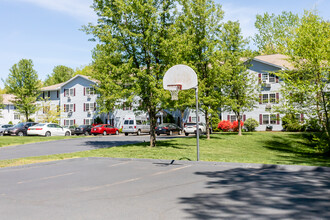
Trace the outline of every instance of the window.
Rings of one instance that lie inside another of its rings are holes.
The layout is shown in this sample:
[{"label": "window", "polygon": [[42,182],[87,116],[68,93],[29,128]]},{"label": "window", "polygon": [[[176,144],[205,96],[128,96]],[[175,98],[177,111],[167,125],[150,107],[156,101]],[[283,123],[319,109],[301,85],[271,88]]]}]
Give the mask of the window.
[{"label": "window", "polygon": [[237,120],[236,117],[236,115],[230,115],[230,121],[233,122]]},{"label": "window", "polygon": [[277,116],[275,114],[271,114],[270,117],[270,124],[277,124]]},{"label": "window", "polygon": [[263,93],[264,94],[260,94],[260,99],[259,104],[265,104],[270,103],[275,104],[279,102],[279,93],[271,93],[267,94]]},{"label": "window", "polygon": [[269,82],[271,83],[275,83],[276,78],[274,74],[269,74]]},{"label": "window", "polygon": [[269,78],[269,74],[267,73],[262,73],[262,80],[263,82],[267,82]]},{"label": "window", "polygon": [[64,96],[69,97],[75,96],[75,89],[73,88],[69,88],[71,89],[64,89]]},{"label": "window", "polygon": [[95,89],[91,87],[85,87],[85,95],[94,95],[95,93]]},{"label": "window", "polygon": [[73,126],[74,124],[74,119],[67,119],[65,120],[64,121],[64,125],[69,126]]},{"label": "window", "polygon": [[89,118],[85,119],[84,120],[84,125],[92,125],[93,123],[93,119]]},{"label": "window", "polygon": [[276,81],[276,76],[273,74],[266,73],[262,73],[262,82],[265,83],[275,83]]},{"label": "window", "polygon": [[85,111],[94,111],[94,105],[96,104],[92,103],[84,103],[85,107]]},{"label": "window", "polygon": [[18,113],[14,113],[14,120],[20,120],[20,114]]},{"label": "window", "polygon": [[263,115],[262,121],[263,119],[262,124],[269,124],[269,115]]},{"label": "window", "polygon": [[263,94],[262,97],[262,103],[264,104],[268,103],[268,94]]},{"label": "window", "polygon": [[76,104],[64,104],[64,112],[71,112],[69,111],[74,112],[74,105]]}]

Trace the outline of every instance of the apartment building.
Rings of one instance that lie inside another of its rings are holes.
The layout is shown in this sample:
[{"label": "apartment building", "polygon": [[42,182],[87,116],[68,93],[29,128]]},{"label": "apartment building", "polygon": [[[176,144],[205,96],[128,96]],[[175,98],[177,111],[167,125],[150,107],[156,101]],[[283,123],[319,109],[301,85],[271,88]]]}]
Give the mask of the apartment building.
[{"label": "apartment building", "polygon": [[3,105],[1,109],[0,107],[0,124],[7,124],[10,122],[14,124],[16,124],[20,122],[22,116],[17,112],[16,108],[13,103],[12,100],[14,100],[15,96],[11,94],[4,94],[2,95],[3,99]]}]

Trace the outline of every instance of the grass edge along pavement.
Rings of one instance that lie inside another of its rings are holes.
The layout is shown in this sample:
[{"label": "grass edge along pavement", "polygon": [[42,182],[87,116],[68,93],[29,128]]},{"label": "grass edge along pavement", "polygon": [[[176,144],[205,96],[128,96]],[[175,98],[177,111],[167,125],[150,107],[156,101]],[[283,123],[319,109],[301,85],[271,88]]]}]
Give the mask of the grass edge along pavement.
[{"label": "grass edge along pavement", "polygon": [[[270,132],[256,132],[252,133],[244,133],[243,136],[238,136],[237,133],[224,133],[212,134],[211,140],[207,140],[204,136],[200,140],[200,157],[201,161],[227,162],[244,163],[294,165],[321,166],[330,167],[330,158],[321,154],[315,150],[310,140],[309,133]],[[158,141],[156,147],[150,148],[148,142],[120,146],[79,152],[53,155],[24,158],[0,161],[0,167],[18,166],[28,164],[75,158],[90,157],[132,158],[151,159],[180,160],[196,160],[196,140],[194,136],[186,138],[178,138],[167,140]]]}]

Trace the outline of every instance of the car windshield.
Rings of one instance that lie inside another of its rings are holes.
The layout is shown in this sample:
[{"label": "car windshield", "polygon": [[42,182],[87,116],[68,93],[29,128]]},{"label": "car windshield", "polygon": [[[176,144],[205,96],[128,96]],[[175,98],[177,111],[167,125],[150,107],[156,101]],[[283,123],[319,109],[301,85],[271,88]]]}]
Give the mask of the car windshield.
[{"label": "car windshield", "polygon": [[167,127],[171,124],[169,123],[164,123],[162,124],[161,124],[157,127]]},{"label": "car windshield", "polygon": [[89,125],[80,125],[79,128],[84,128],[88,126]]},{"label": "car windshield", "polygon": [[104,125],[101,124],[96,126],[94,127],[102,127]]},{"label": "car windshield", "polygon": [[20,123],[16,125],[12,128],[19,128],[24,126],[26,124],[22,123]]},{"label": "car windshield", "polygon": [[46,125],[44,123],[40,123],[32,126],[38,127],[36,126],[41,127]]}]

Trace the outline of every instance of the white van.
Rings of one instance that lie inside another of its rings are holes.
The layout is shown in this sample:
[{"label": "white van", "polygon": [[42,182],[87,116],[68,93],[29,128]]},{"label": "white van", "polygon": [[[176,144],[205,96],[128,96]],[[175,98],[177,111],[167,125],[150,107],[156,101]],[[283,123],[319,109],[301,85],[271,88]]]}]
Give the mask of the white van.
[{"label": "white van", "polygon": [[137,116],[131,115],[133,116],[126,116],[124,119],[124,120],[122,132],[123,134],[124,132],[126,137],[129,134],[134,134],[132,133],[139,135],[142,133],[150,133],[150,124],[146,117],[142,116]]}]

